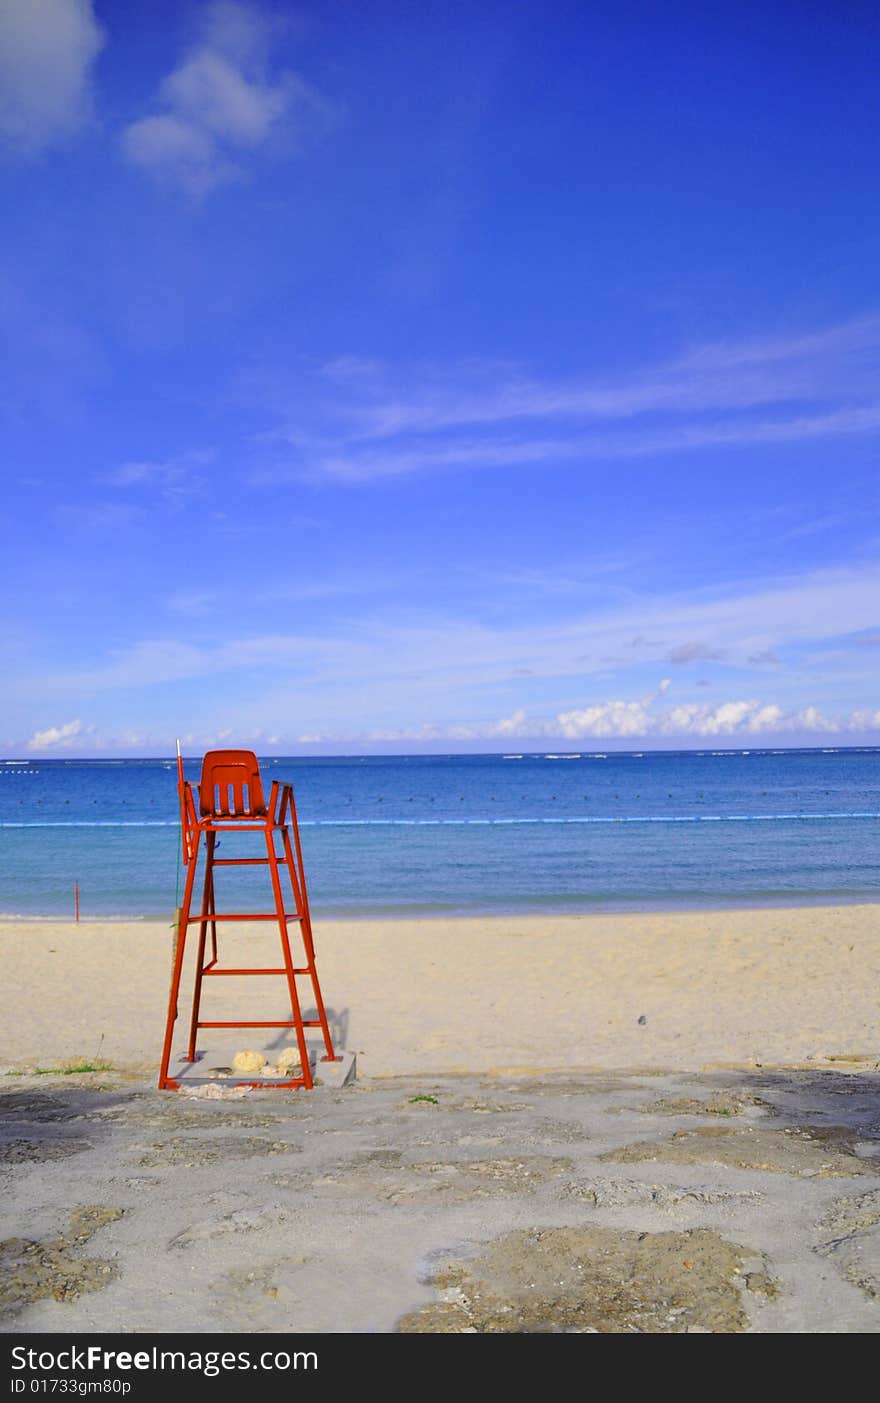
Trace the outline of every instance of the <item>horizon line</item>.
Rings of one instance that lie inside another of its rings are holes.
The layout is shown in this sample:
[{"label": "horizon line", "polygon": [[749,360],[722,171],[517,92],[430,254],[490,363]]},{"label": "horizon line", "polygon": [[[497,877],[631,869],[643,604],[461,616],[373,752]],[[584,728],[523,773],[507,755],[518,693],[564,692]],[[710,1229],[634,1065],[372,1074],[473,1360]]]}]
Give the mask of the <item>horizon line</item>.
[{"label": "horizon line", "polygon": [[[331,751],[321,754],[306,752],[255,752],[260,758],[271,760],[310,759],[493,758],[605,758],[609,755],[627,755],[635,757],[670,754],[693,754],[703,756],[731,754],[836,753],[851,751],[861,753],[880,752],[880,744],[855,744],[831,746],[809,745],[745,746],[741,745],[708,747],[682,746],[627,748],[611,745],[604,750],[590,749],[549,751],[545,748],[517,752],[496,750],[478,751]],[[122,763],[133,762],[174,764],[177,754],[161,754],[83,754],[12,756],[0,757],[0,765],[34,765],[42,763]],[[245,745],[212,747],[206,749],[254,749]],[[208,752],[203,750],[189,755],[183,753],[182,758],[195,759]]]}]

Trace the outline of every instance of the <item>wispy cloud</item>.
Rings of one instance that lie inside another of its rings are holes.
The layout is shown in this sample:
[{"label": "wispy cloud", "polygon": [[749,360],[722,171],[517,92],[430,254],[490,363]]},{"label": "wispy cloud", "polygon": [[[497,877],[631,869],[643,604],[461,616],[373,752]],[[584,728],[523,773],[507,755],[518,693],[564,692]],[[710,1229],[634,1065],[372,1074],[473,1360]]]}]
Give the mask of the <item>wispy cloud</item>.
[{"label": "wispy cloud", "polygon": [[512,437],[509,432],[486,439],[464,438],[438,445],[423,440],[406,447],[367,448],[350,441],[342,452],[303,454],[305,477],[322,477],[355,484],[421,472],[496,468],[640,458],[712,447],[732,447],[805,441],[843,436],[874,434],[880,429],[880,404],[823,414],[794,416],[780,419],[720,420],[710,424],[682,424],[668,429],[656,423],[649,429],[619,433],[572,434],[549,437]]},{"label": "wispy cloud", "polygon": [[96,500],[86,504],[60,504],[54,511],[53,516],[64,527],[78,531],[120,531],[142,517],[142,509],[132,503]]},{"label": "wispy cloud", "polygon": [[266,438],[293,450],[288,471],[295,475],[354,483],[416,473],[623,459],[708,448],[796,442],[875,434],[880,430],[880,316],[869,317],[795,337],[705,345],[658,365],[612,379],[545,381],[511,365],[469,363],[453,370],[392,372],[392,368],[341,356],[317,372],[309,399],[286,400],[284,389],[276,384],[268,396],[284,426]]},{"label": "wispy cloud", "polygon": [[280,21],[233,0],[218,0],[204,8],[198,41],[160,84],[152,112],[132,122],[121,135],[126,160],[158,179],[200,198],[219,185],[244,178],[246,157],[266,148],[282,131],[289,149],[308,130],[327,123],[332,114],[330,105],[298,75],[288,70],[273,71],[270,38]]},{"label": "wispy cloud", "polygon": [[91,75],[93,64],[104,43],[104,33],[97,22],[91,0],[0,0],[0,144],[13,154],[32,158],[69,139],[88,122],[92,109]]},{"label": "wispy cloud", "polygon": [[181,499],[200,493],[208,486],[208,478],[204,470],[216,457],[212,449],[190,451],[162,460],[128,460],[98,478],[103,485],[124,489],[134,489],[157,494],[169,502],[177,504]]},{"label": "wispy cloud", "polygon": [[166,683],[183,679],[205,677],[243,669],[272,669],[305,665],[323,656],[342,650],[343,644],[305,637],[269,635],[235,639],[219,644],[201,645],[169,639],[143,640],[113,654],[108,661],[88,670],[55,675],[54,685],[61,689],[82,692],[101,691],[114,688]]},{"label": "wispy cloud", "polygon": [[[191,642],[158,637],[141,641],[78,670],[48,671],[38,679],[42,694],[95,698],[117,688],[151,688],[186,679],[224,678],[223,684],[199,692],[201,706],[208,690],[219,699],[251,695],[259,700],[261,721],[276,731],[334,725],[352,716],[354,697],[358,716],[406,726],[415,715],[445,717],[450,721],[481,713],[486,696],[502,687],[515,712],[537,695],[547,699],[545,715],[565,716],[567,726],[598,724],[604,714],[591,711],[607,705],[607,657],[629,658],[635,680],[667,671],[670,650],[696,640],[724,658],[726,698],[737,700],[735,686],[754,708],[743,713],[743,726],[773,703],[788,717],[819,701],[828,670],[808,662],[830,644],[858,653],[855,640],[876,625],[880,569],[811,573],[771,585],[761,583],[697,597],[665,595],[540,622],[490,626],[449,618],[429,618],[419,609],[406,618],[384,615],[362,603],[353,609],[349,601],[333,624],[310,632],[245,635],[217,640],[209,610],[203,625],[191,608]],[[774,669],[774,694],[762,696],[763,684],[739,676],[753,658],[774,648],[801,659],[797,671]],[[723,726],[729,716],[714,705],[678,717],[692,728]],[[624,663],[618,715],[635,729],[639,718],[628,695]],[[636,680],[636,703],[648,707]],[[659,689],[649,707],[655,709],[665,689]]]},{"label": "wispy cloud", "polygon": [[703,345],[660,365],[609,380],[542,382],[507,367],[469,367],[464,381],[437,375],[415,393],[394,400],[382,395],[365,413],[365,432],[385,436],[394,431],[509,422],[522,419],[628,419],[659,411],[673,413],[730,410],[832,398],[855,391],[857,399],[876,390],[876,369],[880,345],[880,317],[871,317],[786,339],[765,339]]},{"label": "wispy cloud", "polygon": [[186,590],[173,593],[165,601],[166,608],[173,613],[182,615],[186,617],[199,617],[207,615],[217,606],[217,593],[210,590]]}]

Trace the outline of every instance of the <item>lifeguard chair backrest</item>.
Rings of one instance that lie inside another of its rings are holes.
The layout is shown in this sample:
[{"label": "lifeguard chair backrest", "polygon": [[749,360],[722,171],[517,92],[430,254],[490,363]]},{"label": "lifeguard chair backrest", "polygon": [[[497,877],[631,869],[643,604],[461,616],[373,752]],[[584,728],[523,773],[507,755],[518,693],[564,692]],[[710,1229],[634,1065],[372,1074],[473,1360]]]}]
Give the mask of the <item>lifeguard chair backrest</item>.
[{"label": "lifeguard chair backrest", "polygon": [[266,806],[262,788],[257,758],[254,752],[246,750],[216,750],[205,753],[199,787],[200,815],[228,819],[266,816]]}]

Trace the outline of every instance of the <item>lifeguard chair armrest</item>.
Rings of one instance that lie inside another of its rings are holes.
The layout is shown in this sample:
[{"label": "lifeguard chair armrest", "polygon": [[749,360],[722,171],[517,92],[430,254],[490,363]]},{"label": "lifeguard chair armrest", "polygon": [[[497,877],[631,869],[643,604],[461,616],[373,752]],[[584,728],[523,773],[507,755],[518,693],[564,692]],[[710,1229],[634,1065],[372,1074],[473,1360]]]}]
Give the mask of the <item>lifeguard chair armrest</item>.
[{"label": "lifeguard chair armrest", "polygon": [[[291,821],[295,812],[294,792],[292,783],[273,780],[272,789],[273,796],[277,792],[276,798],[280,798],[280,807],[277,811],[277,822],[282,823]],[[270,809],[274,820],[276,812],[270,801]]]},{"label": "lifeguard chair armrest", "polygon": [[280,824],[285,822],[285,814],[290,815],[294,807],[293,785],[288,782],[273,780],[271,784],[267,809],[268,813],[268,821],[272,824]]},{"label": "lifeguard chair armrest", "polygon": [[183,784],[182,807],[182,844],[184,865],[188,865],[194,853],[194,837],[198,824],[198,815],[197,798],[193,792],[198,790],[198,785],[185,780]]}]

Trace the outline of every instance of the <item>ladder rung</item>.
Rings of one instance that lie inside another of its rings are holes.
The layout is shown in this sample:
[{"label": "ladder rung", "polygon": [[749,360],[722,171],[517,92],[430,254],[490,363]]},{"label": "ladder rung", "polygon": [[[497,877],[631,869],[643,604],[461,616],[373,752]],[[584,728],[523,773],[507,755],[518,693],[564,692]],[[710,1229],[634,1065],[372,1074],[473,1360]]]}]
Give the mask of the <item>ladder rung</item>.
[{"label": "ladder rung", "polygon": [[286,968],[228,968],[218,969],[205,967],[202,972],[203,976],[248,975],[283,975],[287,973]]},{"label": "ladder rung", "polygon": [[[209,965],[202,968],[202,976],[249,975],[286,975],[288,971],[285,967],[275,968],[224,968],[220,969],[214,968]],[[311,973],[309,969],[293,968],[292,973],[301,975]]]},{"label": "ladder rung", "polygon": [[195,1025],[199,1028],[293,1028],[300,1026],[294,1021],[260,1021],[256,1022],[244,1021],[218,1021],[200,1022]]},{"label": "ladder rung", "polygon": [[[278,913],[255,914],[243,913],[222,913],[210,912],[203,915],[199,914],[189,917],[187,924],[193,924],[210,923],[223,920],[246,921],[279,921]],[[300,914],[284,912],[284,919],[290,921],[301,921],[305,918]]]},{"label": "ladder rung", "polygon": [[[226,858],[213,858],[211,866],[240,865],[269,865],[270,861],[268,858],[240,858],[236,859]],[[286,865],[287,858],[277,857],[276,861],[278,865]]]}]

